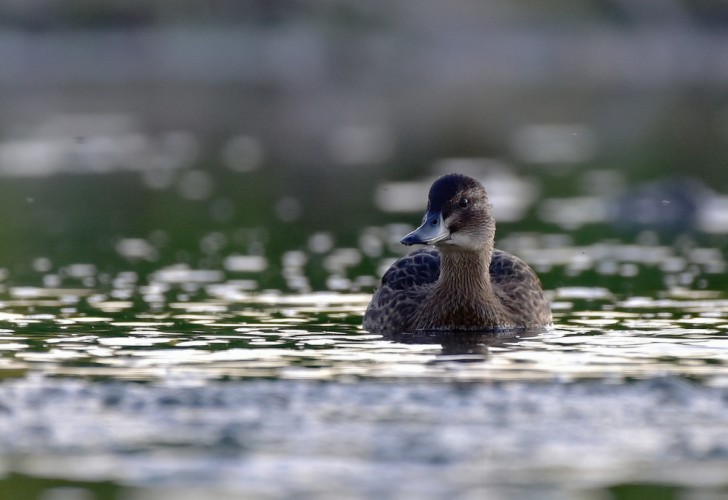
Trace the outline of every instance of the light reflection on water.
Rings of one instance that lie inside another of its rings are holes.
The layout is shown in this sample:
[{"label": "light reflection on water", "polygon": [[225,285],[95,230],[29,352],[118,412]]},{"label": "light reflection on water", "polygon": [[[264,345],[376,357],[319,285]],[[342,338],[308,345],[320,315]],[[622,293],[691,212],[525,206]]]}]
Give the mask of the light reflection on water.
[{"label": "light reflection on water", "polygon": [[[471,492],[475,497],[510,498],[535,484],[526,497],[566,498],[576,483],[600,497],[607,486],[637,480],[690,487],[699,471],[702,483],[725,488],[725,416],[728,402],[728,297],[722,288],[725,263],[722,253],[686,238],[674,245],[661,244],[655,235],[643,232],[632,245],[609,240],[579,247],[568,234],[510,234],[497,245],[524,258],[539,271],[552,302],[555,324],[550,330],[479,335],[442,334],[381,336],[364,331],[360,322],[379,273],[395,258],[402,225],[363,228],[356,246],[339,247],[329,232],[314,233],[305,247],[286,251],[277,257],[258,248],[248,254],[218,252],[217,267],[166,263],[144,272],[130,264],[155,249],[151,240],[127,241],[121,250],[129,253],[129,268],[112,275],[84,262],[55,269],[50,258],[36,260],[39,286],[15,286],[7,276],[0,277],[0,399],[0,468],[36,478],[54,477],[138,486],[152,499],[164,488],[173,488],[169,498],[214,498],[219,488],[277,498],[341,496],[352,491],[364,497],[442,498]],[[313,293],[314,274],[329,290]]]},{"label": "light reflection on water", "polygon": [[[157,312],[138,308],[139,292],[124,301],[110,299],[111,294],[86,289],[12,288],[0,314],[0,369],[18,373],[30,371],[46,374],[148,380],[177,374],[204,379],[239,378],[298,378],[326,380],[354,377],[391,379],[405,377],[453,380],[555,380],[612,377],[645,377],[674,374],[703,378],[728,377],[728,300],[716,291],[674,289],[654,297],[616,297],[605,289],[563,287],[552,291],[555,326],[547,331],[475,335],[413,335],[383,336],[365,332],[359,324],[370,295],[366,294],[325,292],[293,295],[272,291],[251,292],[233,283],[211,283],[208,295],[200,300],[173,301]],[[187,283],[183,270],[175,270],[174,282]],[[190,281],[206,281],[199,271],[190,270]]]}]

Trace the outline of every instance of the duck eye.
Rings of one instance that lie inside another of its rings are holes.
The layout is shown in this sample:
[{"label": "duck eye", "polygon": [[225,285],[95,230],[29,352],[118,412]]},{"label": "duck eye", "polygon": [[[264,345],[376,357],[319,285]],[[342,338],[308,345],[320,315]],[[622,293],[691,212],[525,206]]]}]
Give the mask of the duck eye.
[{"label": "duck eye", "polygon": [[466,198],[464,197],[460,199],[458,203],[459,207],[464,208],[468,206],[469,202],[470,201]]}]

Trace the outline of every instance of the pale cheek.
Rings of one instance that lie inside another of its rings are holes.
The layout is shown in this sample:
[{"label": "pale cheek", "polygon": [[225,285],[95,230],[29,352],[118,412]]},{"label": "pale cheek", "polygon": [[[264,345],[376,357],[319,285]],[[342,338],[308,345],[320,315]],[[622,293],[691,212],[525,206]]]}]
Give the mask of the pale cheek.
[{"label": "pale cheek", "polygon": [[458,246],[465,248],[476,248],[483,244],[479,240],[475,238],[471,235],[465,232],[460,231],[453,234],[448,242],[450,244]]}]

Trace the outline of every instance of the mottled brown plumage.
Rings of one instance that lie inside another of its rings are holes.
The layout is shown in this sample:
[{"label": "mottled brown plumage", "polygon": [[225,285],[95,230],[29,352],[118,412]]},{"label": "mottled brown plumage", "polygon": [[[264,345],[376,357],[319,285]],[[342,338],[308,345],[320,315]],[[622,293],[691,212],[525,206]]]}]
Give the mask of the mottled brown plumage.
[{"label": "mottled brown plumage", "polygon": [[416,250],[394,263],[383,276],[381,285],[372,298],[364,317],[364,329],[379,333],[395,333],[434,330],[453,330],[484,331],[502,328],[528,328],[548,326],[552,321],[550,306],[543,293],[539,279],[531,268],[515,256],[493,248],[495,225],[486,191],[480,183],[473,179],[459,174],[449,174],[438,179],[430,190],[427,210],[421,226],[401,240],[405,244],[427,244],[435,247]]}]

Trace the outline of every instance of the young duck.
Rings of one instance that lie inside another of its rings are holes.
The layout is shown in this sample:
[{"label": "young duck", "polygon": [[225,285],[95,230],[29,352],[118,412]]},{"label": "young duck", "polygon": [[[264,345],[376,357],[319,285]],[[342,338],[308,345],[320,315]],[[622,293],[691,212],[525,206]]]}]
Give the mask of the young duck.
[{"label": "young duck", "polygon": [[524,328],[545,327],[552,323],[550,306],[535,272],[519,258],[494,248],[495,223],[486,191],[477,180],[459,174],[448,174],[436,180],[430,189],[427,209],[420,227],[404,237],[401,242],[406,245],[424,244],[435,248],[418,249],[395,262],[386,272],[365,313],[363,325],[366,330],[377,333],[395,333],[440,330],[454,330],[485,331],[504,328]]}]

